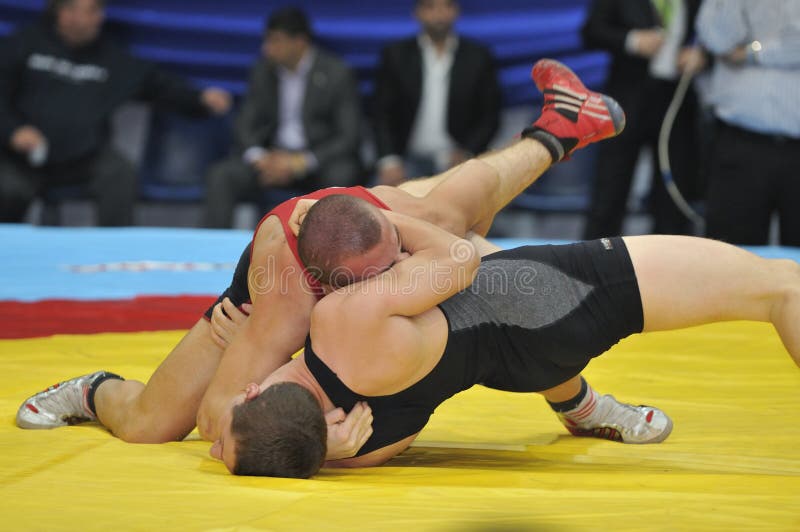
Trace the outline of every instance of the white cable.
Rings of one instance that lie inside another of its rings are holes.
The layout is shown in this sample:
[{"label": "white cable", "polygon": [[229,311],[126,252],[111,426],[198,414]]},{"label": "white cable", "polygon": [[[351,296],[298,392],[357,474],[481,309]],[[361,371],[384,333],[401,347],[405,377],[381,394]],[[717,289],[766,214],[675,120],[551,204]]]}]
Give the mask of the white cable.
[{"label": "white cable", "polygon": [[685,95],[694,75],[686,70],[681,77],[670,104],[665,114],[659,134],[658,141],[658,162],[662,178],[667,191],[679,210],[703,232],[705,225],[705,220],[688,203],[676,185],[672,175],[669,159],[669,139],[676,116],[683,102]]}]

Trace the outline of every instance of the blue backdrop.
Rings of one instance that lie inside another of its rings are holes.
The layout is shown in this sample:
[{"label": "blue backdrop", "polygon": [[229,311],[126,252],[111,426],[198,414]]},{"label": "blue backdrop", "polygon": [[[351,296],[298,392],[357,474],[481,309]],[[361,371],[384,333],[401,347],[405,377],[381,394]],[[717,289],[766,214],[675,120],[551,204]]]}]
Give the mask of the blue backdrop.
[{"label": "blue backdrop", "polygon": [[[245,90],[248,69],[259,53],[264,18],[274,7],[286,4],[251,0],[119,0],[108,2],[109,29],[130,46],[133,52],[190,78],[200,85],[218,85],[240,94]],[[529,81],[529,70],[534,60],[545,56],[558,58],[568,64],[592,87],[600,86],[604,78],[607,60],[604,53],[583,51],[578,31],[585,17],[588,0],[461,0],[462,16],[458,23],[458,30],[489,45],[497,57],[505,105],[510,106],[538,100],[538,94]],[[353,0],[301,0],[294,3],[305,8],[312,17],[315,31],[321,43],[343,56],[356,69],[365,98],[371,93],[373,72],[380,48],[388,41],[414,33],[418,29],[412,16],[413,0],[368,2]],[[45,0],[0,0],[0,35],[5,35],[19,24],[34,21],[43,9]]]}]

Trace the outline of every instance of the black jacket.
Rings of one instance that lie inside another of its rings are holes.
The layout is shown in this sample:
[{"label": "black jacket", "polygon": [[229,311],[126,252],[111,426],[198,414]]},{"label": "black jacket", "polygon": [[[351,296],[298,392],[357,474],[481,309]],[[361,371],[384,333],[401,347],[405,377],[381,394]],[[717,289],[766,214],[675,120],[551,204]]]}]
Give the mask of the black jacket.
[{"label": "black jacket", "polygon": [[[473,153],[483,152],[497,130],[500,110],[500,94],[493,57],[485,46],[464,37],[459,37],[459,42],[451,69],[447,118],[448,132],[461,148]],[[390,154],[404,155],[421,96],[422,84],[422,56],[416,36],[391,44],[383,50],[376,80],[373,114],[378,156],[382,157]]]},{"label": "black jacket", "polygon": [[[646,29],[660,26],[659,18],[651,0],[595,0],[591,5],[588,16],[582,29],[583,42],[586,47],[602,49],[611,53],[612,58],[608,79],[609,85],[619,89],[623,85],[637,82],[649,76],[649,59],[629,54],[625,49],[625,42],[628,32],[635,29]],[[685,4],[688,12],[686,33],[684,43],[690,42],[694,37],[694,24],[701,0],[686,0]],[[638,90],[637,86],[631,86],[628,90]]]},{"label": "black jacket", "polygon": [[49,141],[48,164],[69,162],[91,154],[108,140],[110,116],[119,105],[132,98],[168,105],[179,111],[194,114],[206,113],[200,99],[200,93],[178,78],[160,71],[152,64],[133,57],[102,35],[89,45],[75,49],[66,46],[49,24],[41,23],[21,30],[10,36],[0,47],[0,140],[7,149],[12,132],[19,126],[32,125],[39,129]]}]

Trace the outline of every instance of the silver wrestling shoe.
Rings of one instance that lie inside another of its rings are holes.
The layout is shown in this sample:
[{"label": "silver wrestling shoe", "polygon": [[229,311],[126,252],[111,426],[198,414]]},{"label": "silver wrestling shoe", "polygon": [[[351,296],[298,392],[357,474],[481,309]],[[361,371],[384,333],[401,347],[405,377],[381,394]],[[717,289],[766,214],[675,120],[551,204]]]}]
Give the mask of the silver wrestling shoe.
[{"label": "silver wrestling shoe", "polygon": [[106,372],[100,371],[58,383],[36,394],[24,401],[17,412],[16,423],[20,428],[29,429],[49,429],[69,425],[73,425],[97,419],[89,408],[87,403],[89,387],[95,380]]},{"label": "silver wrestling shoe", "polygon": [[585,420],[579,423],[559,413],[559,417],[567,429],[575,436],[600,438],[630,444],[640,444],[659,443],[666,439],[671,432],[673,424],[670,418],[662,411],[656,408],[642,405],[636,406],[618,402],[612,395],[603,395],[598,397],[597,404],[593,413]]}]

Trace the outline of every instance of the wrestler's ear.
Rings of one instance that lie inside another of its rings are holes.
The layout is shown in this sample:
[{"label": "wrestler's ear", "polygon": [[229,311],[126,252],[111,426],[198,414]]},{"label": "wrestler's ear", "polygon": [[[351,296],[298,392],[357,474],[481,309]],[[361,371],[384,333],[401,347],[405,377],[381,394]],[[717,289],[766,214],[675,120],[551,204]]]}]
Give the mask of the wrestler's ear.
[{"label": "wrestler's ear", "polygon": [[251,383],[247,384],[245,388],[245,402],[255,399],[260,394],[261,390],[257,384],[251,382]]}]

